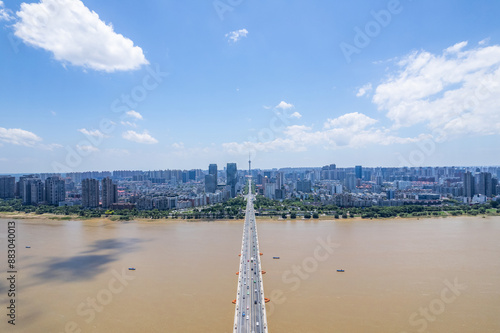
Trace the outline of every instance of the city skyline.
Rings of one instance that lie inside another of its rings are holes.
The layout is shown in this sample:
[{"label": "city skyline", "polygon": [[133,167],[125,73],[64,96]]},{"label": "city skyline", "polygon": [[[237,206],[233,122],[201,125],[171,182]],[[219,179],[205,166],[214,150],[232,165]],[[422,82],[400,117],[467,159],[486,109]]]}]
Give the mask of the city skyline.
[{"label": "city skyline", "polygon": [[[441,1],[361,1],[355,4],[318,1],[292,4],[243,1],[234,5],[218,6],[218,1],[195,4],[171,1],[152,1],[145,4],[114,1],[45,0],[41,1],[0,1],[0,25],[4,36],[0,41],[4,66],[0,68],[2,97],[0,131],[0,173],[73,172],[91,170],[205,168],[210,162],[222,165],[235,162],[244,170],[250,152],[252,164],[263,169],[275,167],[319,167],[337,160],[348,165],[392,167],[407,166],[452,166],[498,165],[500,130],[500,30],[497,21],[500,11],[500,4],[491,2]],[[58,32],[62,27],[67,33],[64,38]]]},{"label": "city skyline", "polygon": [[10,200],[10,204],[62,206],[79,206],[83,209],[111,209],[166,210],[205,206],[225,202],[245,192],[245,184],[250,174],[255,180],[257,193],[269,199],[281,201],[288,199],[313,200],[322,204],[334,203],[339,206],[367,207],[372,205],[389,206],[398,206],[406,204],[429,205],[449,203],[485,204],[487,200],[500,201],[500,186],[498,182],[500,175],[500,167],[465,168],[460,167],[392,168],[372,168],[359,165],[348,168],[339,168],[335,163],[317,168],[292,168],[265,170],[255,169],[238,171],[236,163],[229,163],[219,172],[216,164],[210,164],[207,170],[157,170],[153,171],[123,170],[100,172],[77,172],[64,174],[39,174],[18,176],[0,176],[0,199],[9,200],[17,198],[18,202]]},{"label": "city skyline", "polygon": [[[98,173],[130,171],[150,172],[167,170],[178,171],[188,171],[199,170],[210,173],[210,167],[194,168],[195,167],[182,168],[177,168],[172,168],[127,169],[125,168],[109,169],[98,169],[78,171],[62,172],[43,172],[39,171],[25,172],[0,172],[0,176],[18,175],[47,174],[45,175],[54,174],[83,173],[96,172]],[[345,165],[333,163],[327,163],[327,165],[334,165],[340,169],[352,169],[355,174],[356,167],[362,166],[362,168],[375,169],[381,168],[392,169],[404,168],[411,169],[417,168],[426,169],[430,168],[434,169],[438,168],[477,169],[500,168],[500,164],[492,165],[423,165],[413,166],[409,165],[395,166],[386,166],[378,165],[374,166],[370,165]],[[316,166],[278,166],[266,168],[257,167],[250,170],[258,171],[276,171],[290,169],[320,169],[326,165],[318,165]],[[227,172],[227,166],[222,167],[224,168],[218,170],[218,172]],[[248,170],[243,167],[237,171],[248,172]],[[219,165],[215,163],[210,163],[210,165]],[[238,167],[238,162],[234,164]],[[228,162],[227,164],[232,164],[232,162]]]}]

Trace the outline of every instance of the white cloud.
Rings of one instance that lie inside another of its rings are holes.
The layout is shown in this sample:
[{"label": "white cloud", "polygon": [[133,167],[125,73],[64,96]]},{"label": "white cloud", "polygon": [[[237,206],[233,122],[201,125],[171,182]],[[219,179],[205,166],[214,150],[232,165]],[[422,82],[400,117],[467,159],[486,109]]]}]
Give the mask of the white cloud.
[{"label": "white cloud", "polygon": [[126,112],[127,116],[140,120],[144,119],[143,118],[143,116],[138,112],[133,110],[129,110],[131,111]]},{"label": "white cloud", "polygon": [[372,85],[373,84],[369,83],[359,88],[359,89],[356,95],[358,97],[364,96],[364,95],[372,90]]},{"label": "white cloud", "polygon": [[486,38],[478,42],[479,45],[484,45],[489,43],[490,39],[489,37],[487,38]]},{"label": "white cloud", "polygon": [[58,114],[54,111],[50,111],[50,113],[54,116],[56,116]]},{"label": "white cloud", "polygon": [[182,142],[177,142],[179,143],[173,143],[172,146],[174,149],[182,150],[185,149],[184,143]]},{"label": "white cloud", "polygon": [[97,130],[88,130],[84,128],[80,129],[78,129],[78,131],[85,135],[89,136],[98,137],[107,137],[107,136],[103,134],[103,133],[96,129]]},{"label": "white cloud", "polygon": [[100,150],[96,147],[91,145],[76,145],[77,150],[81,151],[82,152],[95,152]]},{"label": "white cloud", "polygon": [[135,123],[133,123],[129,121],[121,121],[121,124],[125,126],[128,126],[136,128],[137,126],[137,124]]},{"label": "white cloud", "polygon": [[295,118],[299,119],[303,116],[298,112],[293,112],[290,116],[290,118]]},{"label": "white cloud", "polygon": [[31,132],[17,128],[11,129],[4,128],[0,127],[0,141],[16,145],[29,146],[33,146],[43,139]]},{"label": "white cloud", "polygon": [[50,150],[51,151],[57,148],[63,148],[63,145],[59,144],[40,144],[42,143],[39,144],[38,143],[36,147],[46,150]]},{"label": "white cloud", "polygon": [[0,127],[0,146],[2,146],[2,142],[17,145],[36,148],[44,150],[53,150],[56,148],[62,148],[63,146],[59,144],[45,144],[41,142],[42,138],[35,134],[31,132],[17,128],[18,129],[8,129]]},{"label": "white cloud", "polygon": [[263,105],[263,108],[267,110],[271,109],[273,107],[269,106]]},{"label": "white cloud", "polygon": [[324,125],[324,129],[337,128],[349,128],[350,130],[357,131],[361,130],[371,125],[375,124],[378,121],[358,112],[351,113],[345,114],[337,118],[331,119],[327,119]]},{"label": "white cloud", "polygon": [[275,108],[285,110],[285,109],[289,109],[294,107],[294,105],[286,102],[285,101],[281,101],[276,107],[275,105]]},{"label": "white cloud", "polygon": [[463,49],[463,48],[467,46],[468,42],[466,41],[462,41],[464,42],[460,42],[452,46],[451,46],[444,50],[445,53],[457,53]]},{"label": "white cloud", "polygon": [[358,112],[345,114],[335,119],[329,119],[324,123],[323,130],[313,131],[312,127],[301,125],[294,125],[286,127],[283,132],[283,136],[267,142],[251,142],[249,141],[241,143],[233,142],[223,144],[224,150],[229,153],[242,154],[249,151],[262,151],[266,152],[275,151],[304,151],[313,146],[322,146],[328,149],[351,148],[359,148],[374,144],[379,145],[402,144],[420,141],[429,137],[424,134],[414,138],[404,138],[391,134],[391,130],[383,128],[376,128],[372,126],[378,121]]},{"label": "white cloud", "polygon": [[81,0],[42,0],[38,3],[22,3],[20,11],[16,13],[19,19],[14,25],[15,35],[23,40],[26,44],[42,48],[53,53],[56,60],[74,65],[101,71],[112,72],[116,71],[135,70],[148,63],[141,48],[134,45],[133,41],[115,32],[111,24],[107,24],[100,19],[97,13],[88,9]]},{"label": "white cloud", "polygon": [[158,140],[153,137],[146,131],[142,133],[138,133],[134,131],[130,130],[123,133],[122,132],[122,137],[127,140],[139,143],[148,144],[154,144],[158,143]]},{"label": "white cloud", "polygon": [[10,21],[14,19],[14,18],[12,15],[12,11],[4,8],[4,4],[3,1],[0,1],[0,21]]},{"label": "white cloud", "polygon": [[499,110],[500,102],[500,46],[496,45],[464,50],[468,42],[461,42],[444,50],[442,54],[433,54],[425,51],[415,52],[403,58],[398,64],[398,70],[387,78],[377,87],[372,100],[377,106],[379,110],[386,111],[386,116],[394,122],[394,128],[424,124],[430,129],[439,132],[439,136],[443,139],[468,135],[483,135],[500,134],[500,114]]},{"label": "white cloud", "polygon": [[228,33],[224,36],[229,39],[227,40],[230,42],[236,43],[238,41],[242,38],[247,36],[248,32],[246,29],[239,29],[241,30],[236,30]]}]

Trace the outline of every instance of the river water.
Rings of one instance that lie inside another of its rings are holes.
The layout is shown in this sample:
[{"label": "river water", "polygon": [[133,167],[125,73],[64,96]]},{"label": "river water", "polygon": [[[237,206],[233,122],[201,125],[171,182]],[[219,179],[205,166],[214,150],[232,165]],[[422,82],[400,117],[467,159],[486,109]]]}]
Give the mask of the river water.
[{"label": "river water", "polygon": [[[460,217],[443,219],[355,221],[258,221],[258,227],[266,296],[272,300],[267,306],[270,333],[310,332],[500,332],[500,217],[479,218]],[[0,220],[0,303],[2,310],[0,332],[231,332],[234,316],[234,305],[230,302],[235,298],[242,229],[241,221],[191,222],[177,221],[143,222],[16,220],[17,263],[16,292],[16,326],[7,324],[7,293],[9,289],[6,270],[7,220]]]}]

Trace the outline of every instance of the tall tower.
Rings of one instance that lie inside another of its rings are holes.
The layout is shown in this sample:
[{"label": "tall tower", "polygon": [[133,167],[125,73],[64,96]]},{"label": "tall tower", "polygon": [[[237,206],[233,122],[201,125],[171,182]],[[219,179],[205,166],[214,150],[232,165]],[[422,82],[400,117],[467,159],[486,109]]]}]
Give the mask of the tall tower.
[{"label": "tall tower", "polygon": [[45,200],[51,205],[58,205],[59,202],[65,200],[65,181],[57,176],[46,178],[45,183]]},{"label": "tall tower", "polygon": [[85,208],[95,208],[99,207],[99,183],[97,179],[91,179],[87,178],[82,180],[82,206]]},{"label": "tall tower", "polygon": [[217,164],[210,164],[209,167],[209,174],[214,176],[217,181],[218,170],[217,172]]},{"label": "tall tower", "polygon": [[227,182],[226,180],[226,185],[229,185],[231,189],[231,196],[232,198],[236,197],[236,187],[238,179],[237,178],[237,167],[236,163],[227,163],[226,176]]},{"label": "tall tower", "polygon": [[9,176],[0,176],[0,198],[3,199],[11,199],[15,197],[15,177]]},{"label": "tall tower", "polygon": [[249,166],[249,176],[251,176],[251,163],[250,152],[249,154],[249,162],[248,160]]},{"label": "tall tower", "polygon": [[209,167],[209,172],[205,177],[205,192],[210,193],[215,193],[217,189],[218,173],[217,168],[217,164],[210,164]]},{"label": "tall tower", "polygon": [[362,166],[360,165],[356,166],[355,167],[355,175],[357,179],[362,179],[363,177],[362,178],[363,173]]},{"label": "tall tower", "polygon": [[464,173],[463,177],[463,181],[464,197],[471,198],[473,197],[475,192],[474,185],[474,178],[471,172],[468,171]]},{"label": "tall tower", "polygon": [[109,208],[113,203],[117,203],[118,201],[118,196],[117,185],[113,183],[111,179],[108,177],[102,179],[102,207],[105,208]]}]

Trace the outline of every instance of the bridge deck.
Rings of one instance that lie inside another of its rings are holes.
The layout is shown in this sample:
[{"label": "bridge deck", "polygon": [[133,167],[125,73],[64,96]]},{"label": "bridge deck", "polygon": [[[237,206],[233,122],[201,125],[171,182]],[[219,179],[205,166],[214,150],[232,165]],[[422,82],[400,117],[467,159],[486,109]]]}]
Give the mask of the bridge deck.
[{"label": "bridge deck", "polygon": [[[234,332],[257,333],[268,333],[267,323],[261,263],[257,229],[253,201],[255,196],[249,193],[247,196],[247,202],[242,241],[240,264],[239,268],[238,283],[234,323]],[[249,181],[249,189],[251,189],[251,178]]]}]

